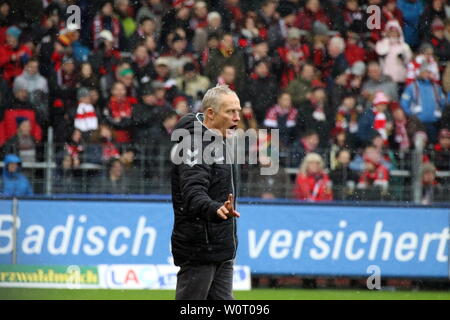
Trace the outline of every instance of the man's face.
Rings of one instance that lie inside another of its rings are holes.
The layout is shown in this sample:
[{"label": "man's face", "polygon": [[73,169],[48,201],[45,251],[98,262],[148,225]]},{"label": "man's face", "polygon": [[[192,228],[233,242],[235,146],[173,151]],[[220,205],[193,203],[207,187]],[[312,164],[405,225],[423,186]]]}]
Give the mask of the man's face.
[{"label": "man's face", "polygon": [[221,41],[222,45],[226,48],[229,49],[233,48],[233,39],[230,35],[226,35],[226,37],[225,35]]},{"label": "man's face", "polygon": [[38,73],[38,68],[39,66],[37,62],[36,61],[32,61],[27,64],[26,69],[27,73],[31,75],[34,75]]},{"label": "man's face", "polygon": [[232,67],[225,67],[222,72],[222,78],[224,79],[225,83],[230,84],[234,83],[235,79],[235,69]]},{"label": "man's face", "polygon": [[279,104],[281,108],[286,109],[290,107],[291,105],[291,96],[288,94],[284,94],[280,96],[279,100]]},{"label": "man's face", "polygon": [[18,45],[18,41],[17,38],[14,37],[9,35],[6,35],[6,41],[9,46],[14,48]]},{"label": "man's face", "polygon": [[18,130],[19,133],[24,136],[29,136],[31,133],[31,126],[30,121],[26,120],[22,122],[19,127]]},{"label": "man's face", "polygon": [[145,34],[152,34],[155,30],[155,23],[151,20],[145,20],[143,24],[142,25],[142,29]]},{"label": "man's face", "polygon": [[381,77],[381,69],[378,64],[373,64],[369,66],[368,71],[368,75],[371,79],[375,80],[379,80]]},{"label": "man's face", "polygon": [[311,81],[314,75],[314,70],[313,66],[309,65],[305,65],[303,68],[301,75],[302,78],[308,81]]},{"label": "man's face", "polygon": [[319,142],[319,136],[317,134],[313,134],[304,138],[305,143],[309,146],[309,148],[314,150],[318,146]]},{"label": "man's face", "polygon": [[266,42],[262,42],[254,46],[254,53],[259,56],[267,56],[269,49],[268,44]]},{"label": "man's face", "polygon": [[441,137],[439,140],[440,145],[445,149],[449,149],[450,147],[450,138],[446,137]]},{"label": "man's face", "polygon": [[183,40],[178,40],[173,43],[173,47],[174,51],[178,53],[182,53],[185,49],[187,44],[186,40],[182,39]]},{"label": "man's face", "polygon": [[185,72],[184,73],[184,77],[189,80],[192,79],[194,79],[196,75],[196,72],[194,71],[187,71]]},{"label": "man's face", "polygon": [[18,164],[16,163],[9,163],[8,166],[8,171],[12,173],[12,172],[16,172],[18,168]]},{"label": "man's face", "polygon": [[147,105],[154,105],[156,102],[156,98],[154,94],[147,94],[143,96],[142,97],[143,102]]},{"label": "man's face", "polygon": [[342,164],[346,165],[350,163],[350,154],[351,153],[347,152],[344,151],[340,153],[338,158],[338,162]]},{"label": "man's face", "polygon": [[435,180],[436,176],[435,172],[431,171],[425,171],[423,175],[423,182],[426,184],[432,184]]},{"label": "man's face", "polygon": [[70,74],[74,72],[75,70],[75,64],[72,62],[67,62],[62,65],[62,69],[65,70],[63,71]]},{"label": "man's face", "polygon": [[240,113],[241,109],[240,102],[236,94],[227,94],[221,96],[222,103],[218,112],[214,112],[213,108],[208,108],[207,112],[207,116],[211,118],[211,128],[219,130],[221,134],[225,137],[231,136],[233,132],[237,127],[240,120]]},{"label": "man's face", "polygon": [[259,63],[255,69],[255,72],[258,76],[263,78],[267,76],[269,72],[269,71],[268,67],[266,63]]},{"label": "man's face", "polygon": [[116,177],[121,177],[123,173],[122,163],[121,165],[120,161],[115,161],[111,168],[111,175],[112,175]]}]

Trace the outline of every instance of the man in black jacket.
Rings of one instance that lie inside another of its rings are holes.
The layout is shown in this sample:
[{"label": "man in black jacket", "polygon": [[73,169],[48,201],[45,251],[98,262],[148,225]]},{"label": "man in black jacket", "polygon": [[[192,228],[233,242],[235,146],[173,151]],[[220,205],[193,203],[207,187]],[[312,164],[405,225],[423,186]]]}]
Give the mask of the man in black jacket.
[{"label": "man in black jacket", "polygon": [[[172,236],[172,252],[175,264],[181,267],[177,277],[176,299],[233,299],[232,292],[233,262],[237,248],[236,225],[235,219],[240,214],[235,210],[236,180],[236,165],[230,160],[229,146],[224,139],[232,137],[232,132],[237,126],[240,119],[239,114],[241,109],[238,97],[228,86],[221,85],[208,90],[202,101],[204,114],[188,114],[180,120],[172,136],[178,143],[172,153],[172,198],[175,218]],[[208,135],[218,142],[223,154],[212,152],[212,159],[206,159],[202,152],[213,141],[202,141]],[[184,154],[182,162],[176,162],[174,154]],[[194,142],[183,143],[190,140]]]}]

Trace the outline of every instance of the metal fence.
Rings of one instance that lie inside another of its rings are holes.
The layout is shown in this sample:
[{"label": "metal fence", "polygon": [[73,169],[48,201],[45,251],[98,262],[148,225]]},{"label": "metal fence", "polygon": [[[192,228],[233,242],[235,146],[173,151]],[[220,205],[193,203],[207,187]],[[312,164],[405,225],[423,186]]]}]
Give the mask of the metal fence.
[{"label": "metal fence", "polygon": [[[65,153],[64,145],[54,144],[50,133],[48,140],[43,146],[42,159],[37,162],[30,163],[24,162],[22,166],[25,174],[32,184],[35,194],[43,194],[47,195],[62,194],[169,194],[171,189],[170,184],[170,145],[133,145],[136,155],[131,165],[120,166],[123,173],[120,179],[115,180],[110,178],[111,166],[111,160],[115,156],[105,157],[102,145],[83,145],[83,151],[79,153],[80,164],[75,167],[64,165]],[[439,161],[435,153],[422,150],[416,150],[400,153],[387,150],[393,161],[390,169],[389,187],[385,190],[374,188],[363,190],[351,185],[333,186],[334,200],[361,201],[369,200],[378,201],[404,201],[420,203],[422,192],[421,174],[422,160],[425,154],[433,161]],[[250,165],[242,165],[240,169],[240,184],[239,196],[246,197],[281,198],[292,199],[296,176],[298,172],[298,163],[294,165],[293,161],[295,150],[289,150],[285,152],[280,152],[280,169],[276,175],[264,176],[260,174],[260,166],[256,164]],[[446,170],[437,171],[438,177],[447,191],[435,201],[450,202],[450,172]],[[334,151],[329,149],[323,149],[318,152],[324,160],[327,171],[331,171],[331,161]],[[437,163],[438,167],[445,168],[446,163]]]}]

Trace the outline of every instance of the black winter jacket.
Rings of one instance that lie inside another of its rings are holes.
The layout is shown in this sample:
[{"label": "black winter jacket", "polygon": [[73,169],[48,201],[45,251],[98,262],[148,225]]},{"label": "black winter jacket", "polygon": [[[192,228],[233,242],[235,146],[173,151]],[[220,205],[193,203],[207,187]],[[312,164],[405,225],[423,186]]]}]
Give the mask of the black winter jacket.
[{"label": "black winter jacket", "polygon": [[[234,259],[237,247],[236,222],[235,217],[230,217],[226,220],[220,219],[217,215],[217,210],[224,204],[229,194],[233,194],[236,200],[236,165],[227,163],[216,157],[214,163],[207,165],[198,151],[199,157],[197,163],[184,161],[180,164],[176,164],[172,161],[171,183],[172,187],[172,198],[175,218],[172,236],[172,251],[175,265],[181,265],[188,262],[197,263],[216,263]],[[180,119],[176,129],[185,128],[193,141],[194,139],[194,123],[201,127],[200,133],[202,137],[208,129],[202,125],[204,115],[198,114],[188,114]],[[210,142],[202,142],[203,150]],[[179,153],[181,143],[174,149]],[[192,145],[191,150],[199,150]],[[227,156],[224,149],[223,159]],[[179,142],[186,137],[186,135],[178,140]]]}]

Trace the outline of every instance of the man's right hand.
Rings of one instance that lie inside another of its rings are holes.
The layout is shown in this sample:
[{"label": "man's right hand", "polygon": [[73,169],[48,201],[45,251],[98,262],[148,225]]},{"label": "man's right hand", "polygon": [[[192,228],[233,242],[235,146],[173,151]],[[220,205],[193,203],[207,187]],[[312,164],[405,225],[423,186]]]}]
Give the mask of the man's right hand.
[{"label": "man's right hand", "polygon": [[220,207],[217,211],[217,214],[220,218],[225,220],[228,219],[228,216],[240,217],[240,216],[239,212],[235,211],[234,208],[233,204],[234,202],[233,198],[234,198],[232,194],[229,194],[228,199],[229,200],[225,201],[224,205]]}]

